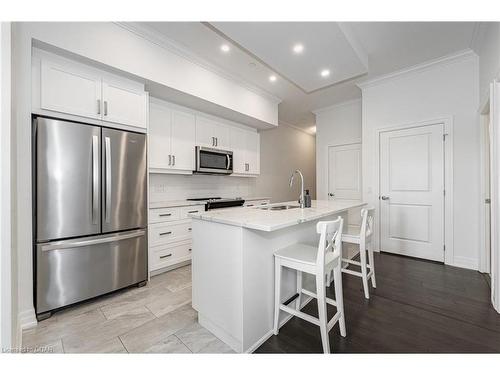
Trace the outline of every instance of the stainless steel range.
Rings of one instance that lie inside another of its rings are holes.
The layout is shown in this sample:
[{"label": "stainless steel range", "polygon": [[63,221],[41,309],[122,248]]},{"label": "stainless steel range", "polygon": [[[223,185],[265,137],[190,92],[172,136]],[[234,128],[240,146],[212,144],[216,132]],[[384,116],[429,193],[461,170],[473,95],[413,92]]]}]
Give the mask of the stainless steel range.
[{"label": "stainless steel range", "polygon": [[231,198],[211,197],[206,198],[192,198],[186,200],[192,201],[196,201],[205,202],[205,209],[206,211],[214,209],[242,206],[245,202],[241,197],[235,198]]},{"label": "stainless steel range", "polygon": [[35,306],[38,319],[48,318],[53,310],[147,280],[147,167],[145,135],[84,124],[38,117],[33,122],[33,149],[34,212]]}]

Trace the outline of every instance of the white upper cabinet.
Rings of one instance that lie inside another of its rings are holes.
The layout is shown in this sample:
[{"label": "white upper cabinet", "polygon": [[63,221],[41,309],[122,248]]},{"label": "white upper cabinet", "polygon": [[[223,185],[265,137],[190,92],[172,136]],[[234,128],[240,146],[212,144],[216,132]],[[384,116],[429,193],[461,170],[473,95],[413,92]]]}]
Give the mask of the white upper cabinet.
[{"label": "white upper cabinet", "polygon": [[104,78],[102,82],[103,120],[116,123],[145,128],[147,127],[147,109],[148,97],[147,93],[143,90],[142,85],[134,82],[128,82],[124,80],[111,80]]},{"label": "white upper cabinet", "polygon": [[200,116],[196,116],[196,145],[212,148],[225,149],[230,149],[230,129],[228,126],[211,119]]},{"label": "white upper cabinet", "polygon": [[230,129],[230,134],[231,148],[233,151],[233,170],[235,174],[250,175],[256,175],[260,174],[260,135],[256,132],[246,130],[234,127]]},{"label": "white upper cabinet", "polygon": [[174,171],[180,171],[191,172],[195,167],[195,162],[194,158],[195,150],[195,115],[191,113],[168,107],[170,106],[155,103],[151,103],[150,110],[149,139],[149,158],[150,168]]},{"label": "white upper cabinet", "polygon": [[77,66],[56,63],[46,60],[41,60],[40,85],[40,105],[42,109],[70,114],[96,119],[101,119],[101,78],[97,73],[89,69],[82,69]]},{"label": "white upper cabinet", "polygon": [[195,169],[195,123],[196,125],[195,115],[190,113],[176,110],[172,110],[171,137],[171,149],[173,169],[191,171]]},{"label": "white upper cabinet", "polygon": [[122,125],[146,129],[147,123],[148,95],[142,83],[133,81],[47,52],[35,50],[32,66],[33,80],[33,113],[51,114],[46,111],[66,114],[62,117],[74,119],[75,116]]},{"label": "white upper cabinet", "polygon": [[170,169],[172,164],[171,149],[171,124],[172,112],[170,108],[151,103],[150,107],[149,130],[149,162],[150,168],[159,169]]}]

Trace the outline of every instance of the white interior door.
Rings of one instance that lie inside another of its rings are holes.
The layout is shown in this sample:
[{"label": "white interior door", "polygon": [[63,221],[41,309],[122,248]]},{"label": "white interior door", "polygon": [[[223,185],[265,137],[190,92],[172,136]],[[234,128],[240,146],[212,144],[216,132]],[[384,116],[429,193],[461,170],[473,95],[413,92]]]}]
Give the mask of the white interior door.
[{"label": "white interior door", "polygon": [[438,261],[444,261],[444,163],[443,124],[426,126],[380,133],[380,196],[381,250],[394,253]]},{"label": "white interior door", "polygon": [[328,193],[329,199],[359,200],[362,196],[361,183],[361,144],[350,144],[352,145],[333,146],[329,148],[329,186]]}]

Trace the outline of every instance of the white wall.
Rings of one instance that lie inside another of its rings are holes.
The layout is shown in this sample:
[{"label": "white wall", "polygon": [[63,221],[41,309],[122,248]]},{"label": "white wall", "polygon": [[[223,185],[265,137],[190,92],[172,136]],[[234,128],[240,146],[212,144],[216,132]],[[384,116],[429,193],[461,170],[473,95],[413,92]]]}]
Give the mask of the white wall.
[{"label": "white wall", "polygon": [[316,182],[318,199],[328,200],[328,148],[331,146],[337,146],[361,142],[361,99],[358,99],[338,104],[327,108],[314,111],[316,115]]},{"label": "white wall", "polygon": [[228,79],[206,69],[188,60],[113,23],[61,23],[41,22],[39,23],[13,23],[12,35],[13,45],[13,136],[15,140],[13,144],[13,175],[14,183],[12,192],[14,216],[16,221],[13,225],[15,234],[12,240],[17,247],[19,302],[19,318],[21,327],[26,328],[36,324],[33,305],[32,235],[31,187],[31,57],[33,40],[45,43],[142,78],[200,98],[217,106],[224,107],[270,124],[277,124],[278,104],[275,100],[260,95]]},{"label": "white wall", "polygon": [[479,57],[479,86],[480,102],[481,104],[485,103],[489,97],[489,85],[494,79],[499,78],[500,70],[500,22],[492,22],[490,23],[481,23],[479,27],[478,36],[474,44],[474,49]]},{"label": "white wall", "polygon": [[261,153],[261,173],[256,182],[254,194],[257,196],[270,196],[273,202],[278,202],[294,200],[298,199],[300,192],[300,179],[295,178],[293,187],[289,189],[289,180],[291,173],[297,169],[300,169],[304,176],[304,188],[309,190],[314,200],[316,196],[315,137],[309,134],[291,127],[282,124],[276,129],[261,131],[261,143],[260,147]]},{"label": "white wall", "polygon": [[[454,226],[454,252],[453,257],[455,265],[477,269],[478,264],[480,195],[479,182],[479,159],[478,92],[478,56],[472,52],[440,63],[431,64],[424,68],[407,72],[363,86],[362,95],[362,125],[363,193],[364,200],[378,208],[378,194],[376,161],[378,157],[377,152],[377,129],[401,126],[418,122],[452,116],[453,120],[454,210],[453,222]],[[376,231],[375,243],[378,244],[378,231]]]},{"label": "white wall", "polygon": [[17,319],[13,319],[12,312],[11,251],[11,238],[10,181],[10,168],[11,160],[10,156],[11,98],[11,24],[7,22],[2,22],[0,30],[0,49],[1,53],[0,64],[0,81],[1,85],[0,96],[0,113],[1,117],[0,128],[0,226],[0,348],[5,349],[13,347],[13,326],[16,326]]}]

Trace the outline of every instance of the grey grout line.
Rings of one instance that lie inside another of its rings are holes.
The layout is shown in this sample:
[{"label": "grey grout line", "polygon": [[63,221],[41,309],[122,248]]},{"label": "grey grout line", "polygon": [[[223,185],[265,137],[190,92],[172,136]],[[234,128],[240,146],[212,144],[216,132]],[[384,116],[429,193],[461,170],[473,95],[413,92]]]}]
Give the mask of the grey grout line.
[{"label": "grey grout line", "polygon": [[61,344],[63,351],[63,353],[67,353],[65,351],[64,345],[63,338],[60,338]]},{"label": "grey grout line", "polygon": [[175,336],[182,344],[183,345],[188,349],[190,353],[195,354],[186,344],[180,337],[178,337],[176,333],[182,330],[183,329],[180,329],[174,333],[173,336]]},{"label": "grey grout line", "polygon": [[118,338],[122,345],[126,351],[128,353],[129,353],[128,349],[126,347],[121,339],[121,338],[119,335]]}]

